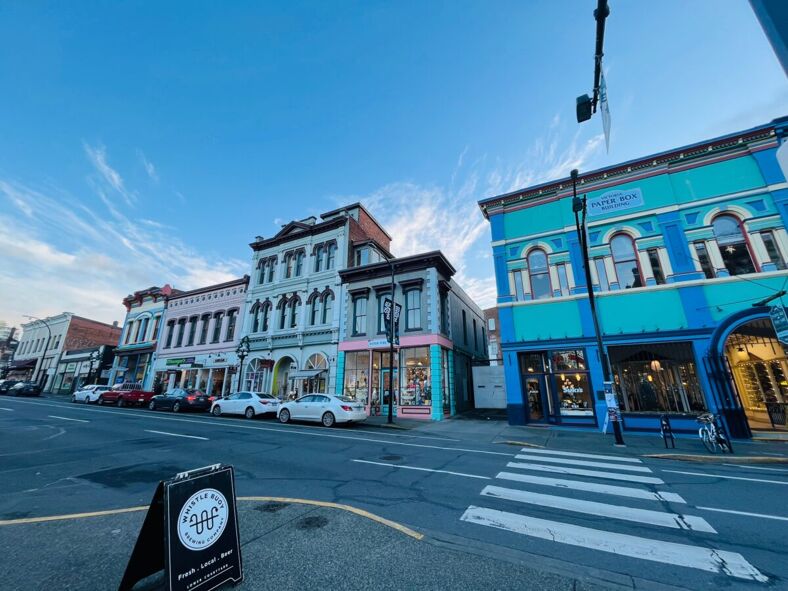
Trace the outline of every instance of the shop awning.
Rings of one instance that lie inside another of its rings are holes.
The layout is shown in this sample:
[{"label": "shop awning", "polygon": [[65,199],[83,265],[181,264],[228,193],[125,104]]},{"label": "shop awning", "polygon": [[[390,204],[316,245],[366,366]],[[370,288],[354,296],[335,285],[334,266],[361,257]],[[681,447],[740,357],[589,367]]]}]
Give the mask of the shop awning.
[{"label": "shop awning", "polygon": [[25,360],[13,361],[10,366],[11,369],[21,369],[32,368],[37,364],[37,359],[31,359]]},{"label": "shop awning", "polygon": [[289,373],[288,379],[306,379],[313,378],[327,370],[321,369],[314,369],[312,370],[300,370]]}]

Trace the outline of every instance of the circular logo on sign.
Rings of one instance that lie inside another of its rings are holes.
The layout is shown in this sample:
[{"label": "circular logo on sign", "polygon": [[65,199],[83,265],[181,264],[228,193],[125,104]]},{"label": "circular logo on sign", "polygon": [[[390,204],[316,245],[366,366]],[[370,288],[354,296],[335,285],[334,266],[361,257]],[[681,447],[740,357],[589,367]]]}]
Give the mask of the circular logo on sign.
[{"label": "circular logo on sign", "polygon": [[177,525],[179,541],[188,549],[195,551],[206,549],[215,543],[223,532],[227,524],[229,512],[227,501],[223,494],[216,489],[208,488],[194,493],[184,504],[179,515]]}]

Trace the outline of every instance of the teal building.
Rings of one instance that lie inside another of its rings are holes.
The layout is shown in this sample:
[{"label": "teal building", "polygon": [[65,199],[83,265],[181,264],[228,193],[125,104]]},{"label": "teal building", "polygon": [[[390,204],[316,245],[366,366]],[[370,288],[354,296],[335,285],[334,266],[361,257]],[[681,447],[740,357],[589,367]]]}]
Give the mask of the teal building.
[{"label": "teal building", "polygon": [[[696,431],[695,417],[706,410],[720,414],[734,437],[750,437],[753,430],[785,428],[788,397],[788,359],[769,318],[772,306],[782,306],[780,295],[788,286],[788,183],[776,155],[788,132],[788,117],[762,126],[579,175],[577,193],[588,197],[589,265],[601,324],[625,431],[659,430],[659,416],[668,414],[675,432]],[[479,204],[491,228],[509,421],[513,424],[539,423],[601,428],[606,412],[602,369],[589,308],[583,260],[572,208],[572,181],[566,178],[483,200]]]}]

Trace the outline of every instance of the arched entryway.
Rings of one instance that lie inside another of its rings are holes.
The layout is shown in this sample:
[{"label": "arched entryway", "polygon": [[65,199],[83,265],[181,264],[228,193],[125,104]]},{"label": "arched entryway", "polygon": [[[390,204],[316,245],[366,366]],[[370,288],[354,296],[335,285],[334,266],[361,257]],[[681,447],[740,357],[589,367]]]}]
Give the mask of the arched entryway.
[{"label": "arched entryway", "polygon": [[289,377],[292,368],[296,367],[296,362],[292,357],[284,356],[277,361],[274,367],[272,393],[276,396],[282,399],[287,399],[295,396],[295,391],[291,391]]},{"label": "arched entryway", "polygon": [[305,366],[305,376],[302,383],[302,393],[326,393],[328,364],[325,356],[320,353],[315,353],[309,357]]},{"label": "arched entryway", "polygon": [[785,346],[778,341],[771,321],[767,316],[749,320],[737,326],[725,339],[724,350],[744,413],[751,429],[756,430],[786,429],[786,409],[788,405],[788,357]]}]

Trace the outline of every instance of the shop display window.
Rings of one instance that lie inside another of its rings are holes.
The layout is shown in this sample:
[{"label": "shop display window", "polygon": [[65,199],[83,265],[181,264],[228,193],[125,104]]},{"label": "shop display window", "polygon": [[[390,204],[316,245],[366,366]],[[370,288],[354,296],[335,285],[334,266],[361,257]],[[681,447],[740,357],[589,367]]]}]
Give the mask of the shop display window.
[{"label": "shop display window", "polygon": [[401,350],[403,372],[401,377],[400,400],[400,405],[427,406],[431,405],[432,392],[430,378],[431,374],[430,370],[429,347],[419,347]]},{"label": "shop display window", "polygon": [[345,397],[350,398],[365,405],[368,403],[368,395],[370,382],[369,377],[370,351],[346,352],[345,359],[344,386],[343,391]]}]

